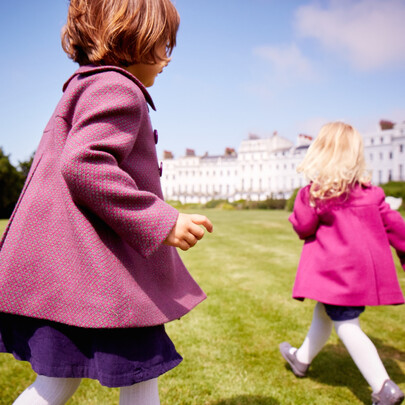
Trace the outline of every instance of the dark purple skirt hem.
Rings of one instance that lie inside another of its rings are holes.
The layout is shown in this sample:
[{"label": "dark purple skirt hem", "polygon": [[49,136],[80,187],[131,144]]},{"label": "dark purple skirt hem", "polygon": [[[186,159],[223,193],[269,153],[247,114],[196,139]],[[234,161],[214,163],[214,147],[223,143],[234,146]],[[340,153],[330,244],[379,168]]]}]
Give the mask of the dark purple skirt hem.
[{"label": "dark purple skirt hem", "polygon": [[0,352],[13,355],[16,360],[21,361],[28,362],[36,374],[49,377],[64,378],[86,378],[96,380],[103,386],[111,388],[116,388],[128,386],[141,382],[153,379],[158,377],[169,371],[179,365],[183,359],[181,358],[167,362],[163,365],[157,365],[154,369],[143,370],[133,373],[128,373],[120,375],[112,375],[96,373],[89,367],[77,366],[68,366],[54,367],[50,368],[49,365],[44,365],[34,360],[20,358],[16,354],[8,352],[1,347],[0,348]]},{"label": "dark purple skirt hem", "polygon": [[16,360],[29,362],[34,372],[41,375],[60,378],[87,378],[97,380],[105,387],[124,387],[155,378],[165,373],[178,365],[182,360],[173,343],[166,333],[164,325],[143,328],[113,329],[91,329],[72,326],[45,320],[0,313],[0,352],[12,354]]}]

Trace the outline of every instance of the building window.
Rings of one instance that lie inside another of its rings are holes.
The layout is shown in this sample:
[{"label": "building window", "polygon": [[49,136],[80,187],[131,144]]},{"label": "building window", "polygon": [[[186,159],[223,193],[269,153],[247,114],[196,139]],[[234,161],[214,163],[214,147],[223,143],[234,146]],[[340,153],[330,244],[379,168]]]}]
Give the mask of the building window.
[{"label": "building window", "polygon": [[381,151],[379,154],[380,160],[383,160],[383,154]]},{"label": "building window", "polygon": [[399,152],[402,153],[403,151],[403,146],[401,143],[399,146]]},{"label": "building window", "polygon": [[389,159],[392,159],[393,158],[393,154],[391,151],[389,154]]},{"label": "building window", "polygon": [[370,157],[370,161],[374,160],[373,159],[373,155],[371,152],[369,156]]}]

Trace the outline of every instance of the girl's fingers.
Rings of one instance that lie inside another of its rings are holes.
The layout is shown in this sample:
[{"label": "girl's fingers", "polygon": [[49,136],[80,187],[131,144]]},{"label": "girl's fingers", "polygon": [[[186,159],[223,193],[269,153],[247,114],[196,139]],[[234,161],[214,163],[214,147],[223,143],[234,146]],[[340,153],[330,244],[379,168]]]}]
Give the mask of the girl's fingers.
[{"label": "girl's fingers", "polygon": [[178,246],[181,250],[186,251],[191,247],[189,243],[188,244],[187,240],[184,239],[180,240],[177,244],[177,248]]},{"label": "girl's fingers", "polygon": [[189,231],[193,237],[194,236],[197,240],[200,240],[204,235],[204,229],[194,223],[191,223],[189,229]]},{"label": "girl's fingers", "polygon": [[203,225],[207,230],[207,231],[211,233],[213,230],[213,225],[210,220],[206,217],[202,215],[196,214],[192,214],[191,217],[192,222],[195,224],[199,225]]}]

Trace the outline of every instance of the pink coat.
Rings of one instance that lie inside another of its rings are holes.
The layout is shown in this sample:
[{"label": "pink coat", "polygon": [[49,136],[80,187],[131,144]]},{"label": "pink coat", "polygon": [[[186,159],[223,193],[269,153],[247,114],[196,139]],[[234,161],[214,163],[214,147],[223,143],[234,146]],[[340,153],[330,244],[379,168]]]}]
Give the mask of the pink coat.
[{"label": "pink coat", "polygon": [[111,328],[122,327],[140,327],[161,324],[181,317],[204,299],[205,295],[187,271],[175,248],[162,244],[177,220],[178,212],[163,200],[160,182],[160,170],[156,152],[157,133],[152,130],[146,101],[154,108],[152,100],[146,90],[137,79],[121,68],[86,66],[80,68],[64,85],[64,94],[45,130],[19,201],[2,239],[0,254],[0,311],[50,320],[83,327]]},{"label": "pink coat", "polygon": [[351,305],[349,306],[400,304],[404,303],[404,298],[399,285],[390,245],[396,250],[405,269],[405,223],[400,214],[392,210],[385,201],[384,191],[380,188],[372,186],[355,188],[347,199],[342,197],[337,201],[325,204],[319,208],[314,208],[309,205],[309,185],[299,191],[295,202],[294,211],[289,219],[300,238],[305,240],[293,290],[293,297],[297,299],[309,298],[332,305]]}]

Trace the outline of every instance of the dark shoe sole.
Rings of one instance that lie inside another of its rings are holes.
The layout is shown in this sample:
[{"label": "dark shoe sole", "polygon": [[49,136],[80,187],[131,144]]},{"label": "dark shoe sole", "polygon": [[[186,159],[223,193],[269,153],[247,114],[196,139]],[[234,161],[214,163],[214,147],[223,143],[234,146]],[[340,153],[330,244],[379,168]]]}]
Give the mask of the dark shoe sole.
[{"label": "dark shoe sole", "polygon": [[290,366],[295,376],[302,378],[306,376],[309,365],[299,362],[296,357],[295,354],[291,354],[289,350],[292,346],[287,342],[284,342],[279,345],[279,349],[282,356],[288,363]]}]

